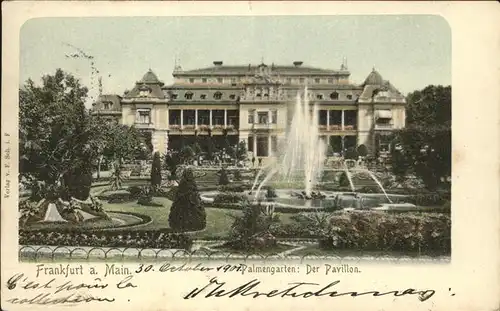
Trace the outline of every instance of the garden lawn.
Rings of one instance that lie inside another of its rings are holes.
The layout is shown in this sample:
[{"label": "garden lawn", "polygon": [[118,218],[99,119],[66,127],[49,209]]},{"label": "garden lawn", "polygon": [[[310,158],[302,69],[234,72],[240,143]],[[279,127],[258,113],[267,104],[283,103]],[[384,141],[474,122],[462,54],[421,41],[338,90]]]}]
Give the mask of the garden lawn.
[{"label": "garden lawn", "polygon": [[[157,207],[143,206],[136,203],[138,202],[118,203],[116,204],[103,202],[103,207],[105,211],[129,212],[147,215],[152,219],[152,223],[143,226],[133,227],[126,229],[131,231],[140,230],[145,230],[166,228],[170,228],[168,219],[172,202],[168,198],[156,197],[152,200],[157,203],[161,203],[163,207]],[[240,211],[226,209],[212,208],[207,208],[205,209],[207,216],[207,226],[203,231],[197,232],[192,234],[193,238],[200,239],[217,239],[226,238],[230,231],[233,220],[232,216],[241,215]]]},{"label": "garden lawn", "polygon": [[152,222],[146,225],[135,227],[126,228],[129,230],[133,231],[138,230],[149,230],[154,229],[169,228],[168,219],[170,208],[172,203],[169,199],[160,197],[156,197],[152,200],[155,202],[164,205],[160,207],[146,206],[139,205],[136,201],[124,203],[111,203],[103,202],[103,208],[105,211],[116,212],[129,212],[141,214],[149,216],[152,220]]}]

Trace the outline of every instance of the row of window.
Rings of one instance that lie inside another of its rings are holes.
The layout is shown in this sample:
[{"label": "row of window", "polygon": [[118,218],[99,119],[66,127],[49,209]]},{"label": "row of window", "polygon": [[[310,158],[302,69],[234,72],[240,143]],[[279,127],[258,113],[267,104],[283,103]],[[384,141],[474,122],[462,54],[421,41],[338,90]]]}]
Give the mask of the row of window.
[{"label": "row of window", "polygon": [[[306,82],[313,82],[316,84],[326,83],[331,84],[338,83],[339,79],[337,78],[330,78],[326,79],[316,78],[313,79],[301,77],[302,78],[286,78],[282,81],[285,83],[290,84],[298,82],[298,83],[302,84]],[[228,78],[225,79],[221,77],[214,78],[217,83],[231,82],[229,83],[235,84],[233,83],[237,83],[242,79],[233,77],[228,79]],[[209,78],[203,78],[199,79],[193,78],[189,78],[189,83],[194,83],[198,82],[205,83],[209,83]],[[211,83],[213,81],[211,80],[210,80]]]},{"label": "row of window", "polygon": [[[193,100],[194,96],[194,93],[190,92],[188,92],[184,94],[184,99],[189,100]],[[213,95],[213,99],[217,100],[221,100],[223,96],[224,95],[220,92],[215,92]],[[333,92],[328,96],[332,100],[338,100],[339,98],[339,93],[337,92]],[[256,96],[258,98],[269,98],[269,94],[266,93],[264,94],[257,93]],[[324,94],[316,94],[316,99],[319,100],[323,100],[325,99]],[[229,100],[236,100],[237,98],[236,94],[231,94],[228,96]],[[175,94],[170,94],[170,98],[174,100],[178,98],[178,94],[173,93]],[[206,100],[207,98],[207,94],[200,94],[200,99],[202,100]],[[347,100],[352,100],[353,96],[352,94],[347,94],[346,96]]]},{"label": "row of window", "polygon": [[251,124],[277,124],[277,121],[278,115],[276,110],[268,111],[261,111],[257,112],[257,120],[255,120],[255,110],[249,110],[248,119],[248,123]]}]

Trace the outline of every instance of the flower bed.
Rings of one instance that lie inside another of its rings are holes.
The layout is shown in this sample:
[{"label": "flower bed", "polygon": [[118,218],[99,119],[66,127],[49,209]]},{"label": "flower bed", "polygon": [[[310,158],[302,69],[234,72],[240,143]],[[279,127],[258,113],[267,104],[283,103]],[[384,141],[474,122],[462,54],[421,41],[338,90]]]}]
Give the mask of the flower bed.
[{"label": "flower bed", "polygon": [[31,231],[19,230],[19,245],[43,245],[66,246],[82,246],[105,247],[124,247],[147,248],[164,248],[188,249],[192,246],[192,241],[187,235],[174,233],[170,230],[165,229],[159,230],[148,230],[131,232],[126,230],[98,231],[85,231],[71,228],[59,230],[55,233],[52,229]]},{"label": "flower bed", "polygon": [[334,213],[320,239],[320,247],[327,249],[356,249],[371,250],[417,252],[436,252],[451,253],[451,215],[430,213],[398,213],[364,212],[354,212],[352,213]]},{"label": "flower bed", "polygon": [[213,202],[215,204],[235,203],[239,203],[243,202],[247,200],[247,198],[244,194],[240,193],[232,192],[221,192],[216,195]]}]

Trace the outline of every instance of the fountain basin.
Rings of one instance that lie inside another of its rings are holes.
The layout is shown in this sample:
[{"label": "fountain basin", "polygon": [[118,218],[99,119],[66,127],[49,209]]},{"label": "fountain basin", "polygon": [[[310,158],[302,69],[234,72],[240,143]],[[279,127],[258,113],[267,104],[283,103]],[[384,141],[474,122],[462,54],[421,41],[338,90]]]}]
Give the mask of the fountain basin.
[{"label": "fountain basin", "polygon": [[[387,204],[384,210],[393,210],[396,208],[404,208],[408,210],[412,207],[406,203],[388,203],[387,197],[383,194],[371,193],[338,192],[332,191],[320,191],[321,198],[305,198],[295,195],[302,192],[297,189],[278,189],[274,191],[278,197],[271,198],[267,198],[262,191],[256,199],[254,193],[251,194],[247,192],[244,193],[250,202],[264,204],[262,205],[271,204],[277,207],[293,208],[298,209],[328,209],[332,208],[339,209],[347,209],[351,208],[360,209],[370,209],[379,208]],[[208,203],[213,203],[215,198],[219,193],[219,191],[208,191],[200,193],[202,201]],[[394,202],[405,200],[405,195],[388,194],[389,198]],[[362,197],[362,204],[357,206],[356,202]]]},{"label": "fountain basin", "polygon": [[373,210],[392,211],[413,211],[417,209],[417,206],[413,204],[409,203],[384,203],[379,207],[373,208]]}]

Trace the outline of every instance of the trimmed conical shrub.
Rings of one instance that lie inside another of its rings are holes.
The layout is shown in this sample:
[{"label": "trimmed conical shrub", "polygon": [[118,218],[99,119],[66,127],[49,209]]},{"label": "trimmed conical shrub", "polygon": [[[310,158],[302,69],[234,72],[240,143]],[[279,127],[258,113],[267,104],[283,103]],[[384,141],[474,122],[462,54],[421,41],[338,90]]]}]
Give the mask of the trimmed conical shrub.
[{"label": "trimmed conical shrub", "polygon": [[227,185],[229,184],[229,180],[227,172],[224,168],[220,170],[219,177],[219,185],[224,186],[222,185]]},{"label": "trimmed conical shrub", "polygon": [[174,201],[171,207],[169,218],[169,222],[170,226],[173,230],[182,232],[187,231],[194,231],[204,229],[206,226],[206,213],[201,201],[196,183],[192,171],[187,168],[184,172],[176,192]]},{"label": "trimmed conical shrub", "polygon": [[153,158],[151,173],[151,185],[152,187],[155,191],[159,189],[161,185],[162,178],[161,173],[161,161],[159,152],[155,152]]}]

